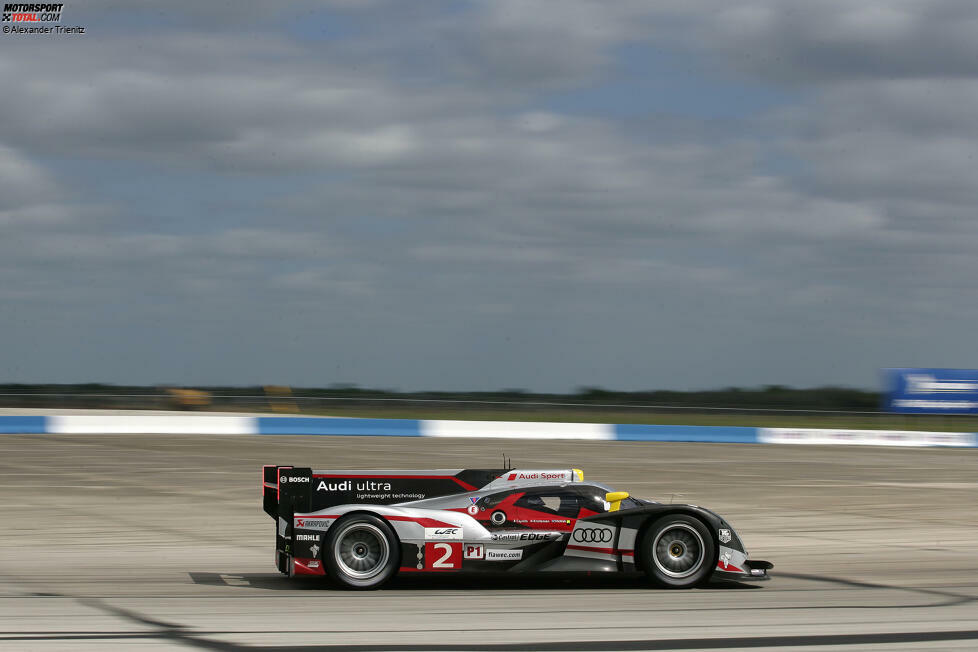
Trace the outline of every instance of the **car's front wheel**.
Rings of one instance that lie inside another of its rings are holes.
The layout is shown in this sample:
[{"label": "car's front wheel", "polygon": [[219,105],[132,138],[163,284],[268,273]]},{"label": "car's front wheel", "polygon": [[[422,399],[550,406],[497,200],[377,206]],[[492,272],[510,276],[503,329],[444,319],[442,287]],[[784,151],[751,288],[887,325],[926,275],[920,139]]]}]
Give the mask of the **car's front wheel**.
[{"label": "car's front wheel", "polygon": [[684,514],[675,514],[662,517],[645,530],[640,543],[640,560],[647,574],[657,585],[667,588],[690,588],[707,580],[716,564],[716,548],[709,530],[702,521]]},{"label": "car's front wheel", "polygon": [[384,520],[368,514],[354,514],[341,519],[330,528],[323,556],[327,572],[330,578],[349,588],[356,589],[376,589],[396,574],[399,562],[399,549],[394,532]]}]

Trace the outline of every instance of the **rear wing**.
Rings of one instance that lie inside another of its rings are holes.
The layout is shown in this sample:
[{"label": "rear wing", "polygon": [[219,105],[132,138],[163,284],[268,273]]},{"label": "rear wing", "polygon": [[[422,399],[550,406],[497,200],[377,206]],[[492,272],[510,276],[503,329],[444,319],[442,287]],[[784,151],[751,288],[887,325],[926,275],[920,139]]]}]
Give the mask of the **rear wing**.
[{"label": "rear wing", "polygon": [[302,512],[311,511],[309,507],[311,495],[309,488],[312,472],[311,468],[298,468],[290,466],[264,465],[262,472],[263,510],[273,518],[277,519],[280,514],[280,505],[283,512],[287,510],[290,514],[296,511]]}]

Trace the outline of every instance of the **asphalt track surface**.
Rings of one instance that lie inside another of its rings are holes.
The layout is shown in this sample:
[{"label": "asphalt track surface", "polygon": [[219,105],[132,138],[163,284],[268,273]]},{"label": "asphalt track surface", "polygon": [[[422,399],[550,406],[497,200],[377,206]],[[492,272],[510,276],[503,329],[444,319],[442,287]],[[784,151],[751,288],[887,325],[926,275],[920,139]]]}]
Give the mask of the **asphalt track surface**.
[{"label": "asphalt track surface", "polygon": [[[901,650],[978,648],[978,450],[958,450],[655,443],[309,437],[290,436],[0,435],[0,491],[3,526],[0,530],[0,650],[168,649],[503,650]],[[520,468],[583,468],[586,475],[641,496],[701,504],[728,517],[755,557],[775,562],[772,580],[762,583],[720,583],[692,591],[654,590],[640,578],[602,576],[406,577],[377,592],[342,592],[321,581],[286,579],[273,569],[273,523],[260,509],[259,469],[262,463],[307,464],[317,468],[397,467],[406,468],[496,467],[504,450]]]}]

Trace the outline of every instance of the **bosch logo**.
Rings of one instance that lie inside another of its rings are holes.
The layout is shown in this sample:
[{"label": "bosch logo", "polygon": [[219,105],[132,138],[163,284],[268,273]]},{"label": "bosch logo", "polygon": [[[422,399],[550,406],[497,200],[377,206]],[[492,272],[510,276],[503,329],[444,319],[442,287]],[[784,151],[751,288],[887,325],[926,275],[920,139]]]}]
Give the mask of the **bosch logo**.
[{"label": "bosch logo", "polygon": [[611,542],[613,538],[613,534],[611,530],[603,529],[581,529],[574,531],[573,536],[574,540],[578,542],[583,542],[596,543],[601,542],[606,543]]},{"label": "bosch logo", "polygon": [[288,476],[282,475],[279,479],[281,483],[309,482],[310,478],[309,477],[295,476]]}]

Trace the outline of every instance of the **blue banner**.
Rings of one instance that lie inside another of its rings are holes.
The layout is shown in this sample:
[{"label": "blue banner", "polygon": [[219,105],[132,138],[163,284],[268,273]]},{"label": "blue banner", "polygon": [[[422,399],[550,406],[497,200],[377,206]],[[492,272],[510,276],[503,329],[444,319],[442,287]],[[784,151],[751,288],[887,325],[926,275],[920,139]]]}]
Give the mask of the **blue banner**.
[{"label": "blue banner", "polygon": [[900,368],[884,370],[885,384],[884,410],[891,412],[906,413],[956,414],[978,414],[978,370],[956,369],[937,369]]}]

